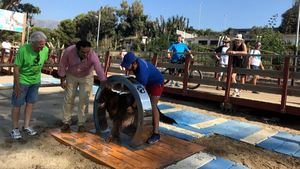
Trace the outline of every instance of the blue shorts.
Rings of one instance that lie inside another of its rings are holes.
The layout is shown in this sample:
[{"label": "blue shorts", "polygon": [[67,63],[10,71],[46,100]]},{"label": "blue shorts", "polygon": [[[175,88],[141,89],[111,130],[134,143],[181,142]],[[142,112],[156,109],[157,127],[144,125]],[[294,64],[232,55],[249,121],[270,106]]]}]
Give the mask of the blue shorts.
[{"label": "blue shorts", "polygon": [[251,69],[256,70],[260,70],[260,66],[252,65],[251,64]]},{"label": "blue shorts", "polygon": [[20,106],[24,105],[25,101],[27,103],[35,103],[38,99],[38,91],[40,84],[27,85],[21,84],[20,83],[21,92],[19,96],[17,98],[14,92],[12,94],[11,104],[16,107],[20,107]]}]

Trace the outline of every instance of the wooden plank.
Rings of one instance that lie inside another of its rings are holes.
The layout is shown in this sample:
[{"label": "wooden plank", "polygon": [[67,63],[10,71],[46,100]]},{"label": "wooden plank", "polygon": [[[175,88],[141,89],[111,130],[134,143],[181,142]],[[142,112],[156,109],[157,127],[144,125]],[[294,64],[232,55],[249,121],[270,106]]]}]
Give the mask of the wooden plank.
[{"label": "wooden plank", "polygon": [[241,74],[252,75],[256,75],[268,77],[277,78],[283,78],[283,71],[269,70],[255,70],[251,69],[239,68],[234,68],[233,71],[234,72]]},{"label": "wooden plank", "polygon": [[288,96],[296,96],[300,97],[300,89],[294,88],[290,87],[292,88],[288,88]]},{"label": "wooden plank", "polygon": [[193,65],[192,68],[192,70],[199,70],[205,72],[217,72],[217,68],[216,67],[208,66],[197,65]]},{"label": "wooden plank", "polygon": [[187,151],[191,151],[191,152],[193,151],[198,152],[204,150],[204,148],[198,145],[191,142],[188,142],[184,140],[176,138],[170,136],[166,136],[161,138],[162,141],[170,144],[175,145],[175,147],[181,146]]},{"label": "wooden plank", "polygon": [[300,79],[300,72],[290,72],[290,78]]},{"label": "wooden plank", "polygon": [[217,80],[213,78],[209,78],[203,79],[197,78],[193,77],[195,78],[189,78],[188,82],[191,83],[202,84],[206,85],[219,86],[224,86],[224,88],[226,84],[224,83],[226,82],[218,81]]},{"label": "wooden plank", "polygon": [[[238,73],[249,75],[257,75],[276,78],[281,78],[283,77],[283,73],[282,71],[270,70],[257,70],[241,68],[235,68],[234,67],[233,72]],[[216,67],[208,66],[194,65],[190,67],[192,68],[190,69],[195,70],[199,70],[205,72],[221,72],[219,71],[227,72],[227,68]]]},{"label": "wooden plank", "polygon": [[181,75],[181,77],[168,74],[163,74],[165,80],[172,80],[179,81],[183,81],[183,77]]},{"label": "wooden plank", "polygon": [[125,70],[121,70],[119,67],[111,67],[110,66],[109,71],[115,72],[113,73],[120,73],[125,74]]},{"label": "wooden plank", "polygon": [[122,60],[123,59],[117,58],[112,58],[111,60],[111,64],[118,63],[116,64],[121,64]]},{"label": "wooden plank", "polygon": [[51,135],[64,144],[73,146],[80,151],[85,155],[95,162],[103,164],[108,166],[112,168],[162,168],[172,164],[187,157],[199,152],[204,149],[199,145],[168,136],[161,135],[161,141],[153,145],[146,145],[141,149],[130,149],[124,146],[119,145],[114,143],[106,143],[103,139],[96,135],[89,133],[78,133],[74,132],[68,133],[61,133],[59,129],[55,129],[50,131]]},{"label": "wooden plank", "polygon": [[280,86],[274,85],[257,85],[255,86],[251,84],[244,84],[234,83],[236,84],[232,84],[231,88],[235,88],[247,90],[254,91],[252,90],[263,92],[276,94],[280,94],[282,92],[282,88]]},{"label": "wooden plank", "polygon": [[112,168],[129,169],[135,168],[137,167],[129,164],[130,163],[125,163],[121,160],[110,155],[105,153],[103,153],[97,149],[96,149],[91,146],[87,144],[85,146],[86,149],[84,150],[81,149],[83,148],[78,145],[75,147],[77,148],[85,154],[93,158],[90,160],[97,162],[101,164],[107,165]]},{"label": "wooden plank", "polygon": [[129,151],[129,150],[125,148],[121,150],[120,150],[119,146],[114,143],[107,143],[102,139],[99,137],[95,138],[91,133],[89,136],[90,138],[85,141],[87,143],[99,150],[103,149],[104,146],[106,146],[109,148],[106,153],[107,153],[116,158],[121,159],[125,161],[134,166],[139,166],[142,168],[149,168],[149,166],[153,165],[153,163],[151,159],[148,159],[142,156],[137,155],[137,154],[132,151]]},{"label": "wooden plank", "polygon": [[169,152],[163,149],[162,149],[155,144],[143,148],[143,149],[135,151],[136,153],[140,155],[144,155],[152,157],[152,158],[157,160],[164,166],[171,163],[169,162],[173,160],[171,159],[176,159],[179,157],[175,155],[175,156]]},{"label": "wooden plank", "polygon": [[[100,153],[101,151],[85,143],[84,142],[84,137],[78,138],[74,137],[74,135],[67,133],[62,133],[58,130],[53,130],[49,132],[57,139],[64,144],[69,145],[71,145],[89,157],[91,157],[88,159],[90,159],[101,164],[104,164],[112,168],[119,168],[130,169],[134,167],[134,166],[131,165],[123,162],[123,161],[119,159],[114,157],[107,153]],[[109,149],[104,149],[106,150],[101,152],[107,152],[108,150]],[[83,136],[85,135],[80,135]]]},{"label": "wooden plank", "polygon": [[184,69],[184,64],[180,64],[168,63],[159,63],[158,62],[157,67],[170,68]]}]

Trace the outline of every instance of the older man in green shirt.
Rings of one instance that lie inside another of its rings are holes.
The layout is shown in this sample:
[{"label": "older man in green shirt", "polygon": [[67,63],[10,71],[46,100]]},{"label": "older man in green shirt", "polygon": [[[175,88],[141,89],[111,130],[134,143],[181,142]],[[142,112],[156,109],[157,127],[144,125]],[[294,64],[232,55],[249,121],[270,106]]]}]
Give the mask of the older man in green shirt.
[{"label": "older man in green shirt", "polygon": [[37,133],[33,128],[29,126],[34,104],[38,98],[38,90],[40,85],[41,79],[41,72],[43,65],[48,58],[48,49],[45,45],[47,40],[47,38],[43,32],[37,31],[31,34],[30,39],[30,43],[24,45],[20,47],[14,61],[14,85],[11,103],[13,107],[12,110],[12,115],[13,129],[11,132],[11,137],[14,139],[20,139],[22,136],[19,129],[19,123],[20,109],[22,105],[26,104],[24,112],[24,122],[23,131],[29,135],[36,135]]}]

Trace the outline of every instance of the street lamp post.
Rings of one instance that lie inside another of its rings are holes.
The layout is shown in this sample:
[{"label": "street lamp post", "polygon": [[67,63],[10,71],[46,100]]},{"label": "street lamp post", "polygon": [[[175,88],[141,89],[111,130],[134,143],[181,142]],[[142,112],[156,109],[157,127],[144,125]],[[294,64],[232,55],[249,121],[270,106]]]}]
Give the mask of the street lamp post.
[{"label": "street lamp post", "polygon": [[99,38],[100,30],[101,16],[101,12],[102,8],[101,6],[99,11],[98,18],[98,25],[97,34],[96,47],[98,53],[99,43]]},{"label": "street lamp post", "polygon": [[199,10],[199,30],[201,26],[201,13],[202,7],[202,3],[200,1]]},{"label": "street lamp post", "polygon": [[299,30],[300,16],[300,2],[296,3],[298,4],[298,12],[297,25],[296,40],[296,45],[295,43],[296,47],[296,53],[294,54],[298,55],[298,50],[299,44],[298,46],[299,40]]},{"label": "street lamp post", "polygon": [[[295,55],[296,55],[294,59],[294,72],[297,72],[297,64],[298,56],[299,40],[299,34],[300,18],[300,1],[299,1],[295,4],[298,5],[298,17],[297,24],[296,39],[296,45],[295,43],[296,48]],[[294,83],[294,79],[292,79],[291,84],[293,87]]]}]

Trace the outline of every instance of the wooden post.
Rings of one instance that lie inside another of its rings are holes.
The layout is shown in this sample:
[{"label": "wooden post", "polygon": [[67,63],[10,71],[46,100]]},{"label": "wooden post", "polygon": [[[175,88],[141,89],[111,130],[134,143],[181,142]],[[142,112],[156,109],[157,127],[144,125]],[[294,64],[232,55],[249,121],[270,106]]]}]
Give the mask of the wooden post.
[{"label": "wooden post", "polygon": [[[13,63],[14,57],[16,54],[16,49],[11,49],[10,51],[10,55],[8,61],[8,63]],[[10,67],[8,73],[11,74],[13,73],[12,68],[13,67]]]},{"label": "wooden post", "polygon": [[1,50],[1,58],[0,62],[3,63],[4,63],[5,53],[5,49],[3,47]]},{"label": "wooden post", "polygon": [[104,72],[106,76],[107,76],[109,68],[110,68],[110,59],[111,61],[110,53],[108,50],[105,54],[105,59]]},{"label": "wooden post", "polygon": [[182,75],[184,75],[183,78],[183,95],[186,95],[187,86],[189,75],[189,70],[191,58],[190,54],[188,54],[185,60],[184,74]]},{"label": "wooden post", "polygon": [[27,13],[24,13],[23,22],[23,28],[22,37],[21,44],[23,45],[25,42],[26,33],[27,21]]},{"label": "wooden post", "polygon": [[224,101],[225,104],[229,102],[230,89],[231,87],[232,75],[233,69],[232,64],[233,60],[233,56],[229,56],[229,60],[227,70],[227,76],[226,87]]},{"label": "wooden post", "polygon": [[156,52],[153,56],[152,60],[152,64],[156,67],[157,66],[158,58],[157,54]]},{"label": "wooden post", "polygon": [[[4,63],[5,51],[5,50],[3,47],[1,50],[1,56],[0,63]],[[1,73],[3,71],[3,67],[1,67],[0,70]]]},{"label": "wooden post", "polygon": [[287,94],[288,86],[289,73],[289,69],[290,57],[285,57],[284,66],[283,72],[284,70],[283,83],[282,87],[281,102],[280,111],[283,113],[285,113],[286,109]]}]

